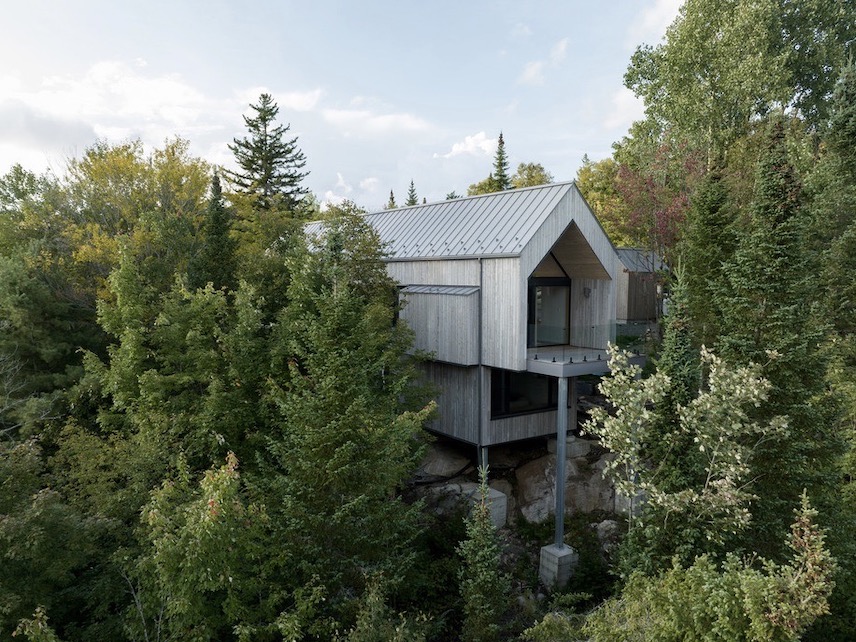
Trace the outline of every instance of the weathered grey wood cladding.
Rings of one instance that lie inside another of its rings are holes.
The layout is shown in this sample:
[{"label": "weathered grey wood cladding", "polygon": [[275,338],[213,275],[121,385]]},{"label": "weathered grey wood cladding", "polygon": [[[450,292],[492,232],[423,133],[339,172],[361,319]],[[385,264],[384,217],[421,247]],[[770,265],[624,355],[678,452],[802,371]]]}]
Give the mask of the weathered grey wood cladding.
[{"label": "weathered grey wood cladding", "polygon": [[430,426],[432,430],[472,444],[479,444],[479,414],[478,367],[464,367],[435,362],[427,362],[422,367],[428,380],[437,390],[436,400],[438,417]]},{"label": "weathered grey wood cladding", "polygon": [[483,259],[483,275],[482,290],[483,296],[482,329],[483,364],[490,366],[514,370],[525,370],[526,348],[526,280],[520,273],[520,262],[515,258]]},{"label": "weathered grey wood cladding", "polygon": [[489,441],[486,445],[494,445],[542,436],[555,435],[557,428],[557,413],[555,410],[493,420],[489,421],[488,437]]},{"label": "weathered grey wood cladding", "polygon": [[403,285],[415,284],[434,285],[466,285],[479,286],[479,259],[444,259],[437,260],[387,261],[387,270],[391,277]]},{"label": "weathered grey wood cladding", "polygon": [[433,353],[433,358],[440,361],[463,365],[478,365],[478,353],[479,293],[477,288],[456,293],[410,292],[405,288],[402,293],[405,303],[400,316],[414,332],[414,349]]}]

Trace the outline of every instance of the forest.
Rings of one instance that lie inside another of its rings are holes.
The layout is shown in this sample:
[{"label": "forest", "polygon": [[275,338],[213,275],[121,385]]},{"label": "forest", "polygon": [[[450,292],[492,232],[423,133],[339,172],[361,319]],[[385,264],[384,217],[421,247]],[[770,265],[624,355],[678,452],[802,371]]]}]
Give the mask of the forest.
[{"label": "forest", "polygon": [[[580,549],[581,564],[567,588],[543,593],[535,569],[509,563],[485,501],[490,470],[481,469],[482,497],[473,508],[440,517],[406,491],[427,445],[435,392],[421,383],[410,330],[396,319],[395,284],[386,273],[383,247],[354,202],[323,208],[303,185],[308,163],[272,97],[263,93],[245,118],[246,135],[230,143],[235,169],[218,168],[189,153],[189,142],[176,137],[151,151],[135,140],[117,144],[97,140],[58,175],[14,167],[0,179],[0,636],[36,642],[266,640],[417,641],[852,640],[856,635],[856,95],[856,4],[842,0],[687,0],[660,45],[639,47],[630,60],[624,83],[645,103],[645,114],[603,160],[583,159],[576,183],[614,243],[657,251],[667,262],[668,313],[641,372],[618,348],[611,351],[612,373],[599,384],[611,410],[594,410],[584,429],[615,454],[607,472],[620,492],[645,499],[637,513],[623,517],[621,539],[606,561],[590,550],[570,515],[566,542]],[[511,175],[502,136],[489,176],[468,189],[474,195],[552,181],[543,165],[525,162]],[[552,527],[520,524],[518,536],[535,550],[549,541]],[[325,234],[308,238],[303,223],[323,218]],[[420,202],[412,181],[405,205]]]}]

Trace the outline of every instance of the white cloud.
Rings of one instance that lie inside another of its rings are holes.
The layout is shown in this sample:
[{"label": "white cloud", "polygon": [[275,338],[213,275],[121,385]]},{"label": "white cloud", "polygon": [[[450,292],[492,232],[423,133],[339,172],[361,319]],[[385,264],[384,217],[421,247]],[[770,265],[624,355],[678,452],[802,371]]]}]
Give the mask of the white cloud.
[{"label": "white cloud", "polygon": [[518,23],[514,25],[511,34],[512,38],[517,39],[524,39],[529,37],[532,35],[532,31],[528,25],[522,23]]},{"label": "white cloud", "polygon": [[426,120],[410,114],[400,113],[377,114],[369,110],[324,109],[322,113],[324,119],[329,123],[344,130],[347,135],[381,135],[402,132],[415,132],[428,130],[430,126]]},{"label": "white cloud", "polygon": [[281,93],[275,94],[274,98],[281,109],[293,111],[305,112],[314,110],[323,95],[323,91],[319,88],[310,91]]},{"label": "white cloud", "polygon": [[543,61],[534,61],[526,64],[522,73],[518,78],[518,82],[522,84],[533,85],[540,85],[544,83],[543,71],[545,64]]},{"label": "white cloud", "polygon": [[335,185],[335,188],[343,190],[345,194],[352,192],[352,186],[346,182],[343,176],[340,172],[337,172],[337,181]]},{"label": "white cloud", "polygon": [[361,190],[369,192],[375,192],[378,187],[380,182],[379,178],[375,177],[369,177],[364,179],[359,182],[359,186]]},{"label": "white cloud", "polygon": [[327,190],[323,195],[321,199],[321,210],[324,211],[331,205],[341,205],[348,199],[344,196],[338,195],[331,190]]},{"label": "white cloud", "polygon": [[223,132],[223,123],[233,121],[241,107],[230,100],[211,100],[177,74],[155,74],[142,59],[127,61],[103,60],[92,65],[81,75],[64,74],[45,77],[3,77],[0,81],[0,138],[5,144],[0,166],[35,158],[62,159],[77,155],[101,137],[112,143],[138,137],[146,146],[153,147],[176,135],[202,142],[214,132]]},{"label": "white cloud", "polygon": [[640,16],[631,21],[627,36],[627,44],[633,49],[641,43],[656,44],[661,40],[667,29],[677,16],[683,0],[654,0],[642,11]]},{"label": "white cloud", "polygon": [[462,155],[481,155],[489,156],[495,152],[498,141],[497,139],[488,139],[484,131],[470,136],[466,136],[464,141],[453,144],[450,152],[443,154],[434,153],[433,158],[450,158]]},{"label": "white cloud", "polygon": [[610,102],[610,109],[604,117],[602,124],[604,129],[628,129],[633,122],[640,119],[644,116],[644,105],[642,100],[636,97],[632,91],[623,87],[613,93]]},{"label": "white cloud", "polygon": [[528,62],[521,73],[518,77],[517,82],[521,84],[530,85],[542,85],[545,79],[544,74],[546,69],[551,68],[558,68],[566,58],[569,39],[565,38],[558,42],[552,47],[547,60],[540,60]]},{"label": "white cloud", "polygon": [[564,60],[566,56],[569,39],[565,38],[560,41],[551,49],[550,58],[550,62],[554,67],[560,65]]}]

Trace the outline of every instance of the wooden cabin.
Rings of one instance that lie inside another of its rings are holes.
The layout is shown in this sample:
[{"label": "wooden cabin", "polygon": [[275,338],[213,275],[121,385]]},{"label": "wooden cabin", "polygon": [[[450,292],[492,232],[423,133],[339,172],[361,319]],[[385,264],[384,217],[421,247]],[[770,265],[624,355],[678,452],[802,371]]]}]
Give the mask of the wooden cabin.
[{"label": "wooden cabin", "polygon": [[666,267],[662,259],[653,252],[637,248],[618,248],[617,252],[620,266],[617,282],[617,306],[616,315],[617,323],[629,325],[640,324],[644,325],[658,320],[662,315],[661,304],[662,296],[658,289],[662,282],[661,276]]},{"label": "wooden cabin", "polygon": [[400,316],[415,331],[415,347],[434,355],[424,368],[429,379],[438,387],[438,417],[431,429],[483,449],[495,445],[564,431],[575,422],[572,377],[606,372],[606,345],[615,339],[616,281],[619,267],[616,251],[573,182],[565,182],[377,212],[365,216],[387,246],[389,274],[400,284],[400,295],[406,302]]}]

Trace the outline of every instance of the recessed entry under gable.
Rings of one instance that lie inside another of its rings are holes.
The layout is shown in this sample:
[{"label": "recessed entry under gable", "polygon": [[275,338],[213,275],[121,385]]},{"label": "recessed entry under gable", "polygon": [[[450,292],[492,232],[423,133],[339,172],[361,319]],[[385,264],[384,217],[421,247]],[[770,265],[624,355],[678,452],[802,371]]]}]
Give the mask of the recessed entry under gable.
[{"label": "recessed entry under gable", "polygon": [[556,242],[532,273],[531,277],[561,277],[602,279],[609,280],[610,276],[575,223],[572,222]]}]

